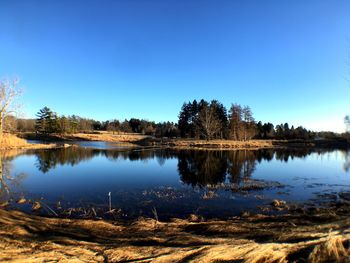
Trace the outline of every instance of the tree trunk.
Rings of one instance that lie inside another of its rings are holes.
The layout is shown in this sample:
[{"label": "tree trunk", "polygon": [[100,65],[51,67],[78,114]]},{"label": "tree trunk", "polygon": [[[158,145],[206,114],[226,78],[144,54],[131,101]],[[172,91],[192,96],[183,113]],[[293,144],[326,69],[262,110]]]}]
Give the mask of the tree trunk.
[{"label": "tree trunk", "polygon": [[0,143],[2,143],[3,135],[3,112],[0,112]]},{"label": "tree trunk", "polygon": [[[3,184],[3,182],[4,178],[3,173],[2,158],[0,158],[0,186],[2,186]],[[0,192],[1,190],[1,188],[3,187],[0,187]]]}]

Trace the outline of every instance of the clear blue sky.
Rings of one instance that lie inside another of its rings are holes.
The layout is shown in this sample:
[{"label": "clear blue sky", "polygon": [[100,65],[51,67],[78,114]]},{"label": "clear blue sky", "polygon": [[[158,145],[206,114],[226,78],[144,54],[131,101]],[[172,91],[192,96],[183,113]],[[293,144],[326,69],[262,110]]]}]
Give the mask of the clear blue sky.
[{"label": "clear blue sky", "polygon": [[346,0],[284,0],[198,1],[184,0],[124,0],[120,1],[76,0],[0,0],[0,77],[18,76],[25,91],[23,98],[25,115],[32,118],[42,106],[48,106],[60,114],[76,114],[101,120],[116,118],[121,119],[135,117],[158,121],[170,120],[176,122],[179,110],[184,101],[203,98],[208,100],[218,99],[228,107],[233,102],[251,106],[257,120],[270,121],[276,124],[284,122],[317,130],[344,131],[343,117],[350,112],[350,84],[346,81],[350,48],[350,1]]}]

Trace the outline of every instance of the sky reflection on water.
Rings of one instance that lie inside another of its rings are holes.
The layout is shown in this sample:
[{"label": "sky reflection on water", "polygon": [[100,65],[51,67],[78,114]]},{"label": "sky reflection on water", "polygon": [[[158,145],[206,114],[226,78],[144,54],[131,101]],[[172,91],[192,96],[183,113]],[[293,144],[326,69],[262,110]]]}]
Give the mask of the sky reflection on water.
[{"label": "sky reflection on water", "polygon": [[[256,210],[257,206],[269,203],[274,198],[295,202],[304,202],[316,197],[320,193],[334,193],[350,190],[350,179],[348,171],[348,154],[344,151],[280,150],[234,151],[156,150],[141,150],[101,149],[73,147],[65,149],[31,151],[10,157],[2,157],[2,168],[9,170],[2,175],[10,174],[12,178],[19,178],[18,182],[4,179],[8,185],[8,195],[3,185],[1,199],[10,198],[16,200],[21,196],[32,199],[41,199],[53,206],[59,200],[63,207],[86,206],[107,206],[107,194],[111,191],[113,207],[120,208],[130,217],[136,217],[142,215],[150,215],[152,208],[156,207],[161,217],[184,217],[191,213],[197,212],[209,217],[222,217],[235,215],[242,210]],[[241,187],[252,180],[263,180],[267,182],[277,182],[286,186],[282,188],[277,187],[261,190],[246,191],[238,193],[228,189],[233,186]],[[19,205],[13,206],[22,209]]]}]

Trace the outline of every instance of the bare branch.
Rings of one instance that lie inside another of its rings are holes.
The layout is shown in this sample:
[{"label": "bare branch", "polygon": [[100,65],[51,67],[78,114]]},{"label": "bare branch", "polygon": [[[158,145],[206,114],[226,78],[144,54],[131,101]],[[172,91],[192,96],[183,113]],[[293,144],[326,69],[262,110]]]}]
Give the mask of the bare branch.
[{"label": "bare branch", "polygon": [[22,95],[23,91],[18,85],[19,81],[18,77],[13,79],[13,80],[6,79],[0,80],[0,135],[2,132],[5,118],[11,114],[16,113],[20,106],[17,102],[18,98]]}]

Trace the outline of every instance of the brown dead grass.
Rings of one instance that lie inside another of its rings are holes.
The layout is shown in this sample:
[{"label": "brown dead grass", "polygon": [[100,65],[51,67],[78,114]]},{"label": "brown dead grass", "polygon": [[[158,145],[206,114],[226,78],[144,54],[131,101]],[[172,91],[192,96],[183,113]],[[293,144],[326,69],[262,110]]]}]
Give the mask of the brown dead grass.
[{"label": "brown dead grass", "polygon": [[101,132],[103,131],[96,133],[80,133],[69,135],[63,136],[64,138],[72,140],[80,140],[95,141],[116,142],[135,142],[143,140],[149,137],[149,136],[138,134],[116,134],[118,133],[113,134],[112,132]]},{"label": "brown dead grass", "polygon": [[55,144],[31,144],[27,143],[27,141],[12,134],[7,133],[3,133],[1,137],[0,138],[0,150],[22,149],[35,149],[50,148],[57,147],[57,145]]},{"label": "brown dead grass", "polygon": [[[81,133],[62,135],[51,135],[44,138],[52,141],[73,140],[98,141],[136,144],[147,146],[160,146],[173,147],[183,149],[189,149],[187,148],[196,149],[249,149],[272,148],[277,148],[273,140],[251,140],[245,141],[223,140],[209,140],[183,139],[155,138],[151,136],[132,133],[114,133],[106,131],[100,131],[92,133]],[[29,134],[24,133],[20,136],[33,139],[42,139],[34,134],[28,133]]]},{"label": "brown dead grass", "polygon": [[19,138],[16,136],[11,134],[5,133],[0,137],[0,146],[1,148],[8,147],[24,147],[28,146],[28,143],[26,141],[26,140]]},{"label": "brown dead grass", "polygon": [[191,222],[179,219],[164,223],[149,219],[141,219],[131,223],[65,219],[44,218],[25,214],[20,212],[0,210],[0,261],[7,262],[41,262],[45,261],[64,262],[219,262],[231,261],[256,263],[261,262],[286,262],[296,260],[315,262],[349,262],[350,251],[347,245],[350,239],[350,232],[348,228],[350,224],[348,216],[333,218],[319,216],[315,218],[300,218],[300,216],[283,216],[278,217],[258,216],[243,219],[239,218],[225,221]]},{"label": "brown dead grass", "polygon": [[275,147],[272,140],[251,140],[245,141],[223,140],[212,140],[208,141],[204,140],[173,140],[168,144],[177,148],[190,148],[199,149],[203,148],[228,149],[250,149],[271,148],[275,148]]}]

